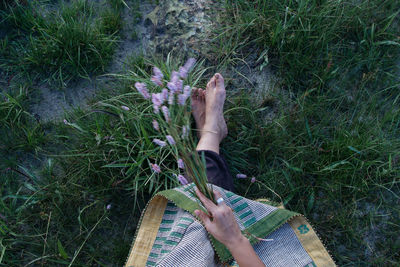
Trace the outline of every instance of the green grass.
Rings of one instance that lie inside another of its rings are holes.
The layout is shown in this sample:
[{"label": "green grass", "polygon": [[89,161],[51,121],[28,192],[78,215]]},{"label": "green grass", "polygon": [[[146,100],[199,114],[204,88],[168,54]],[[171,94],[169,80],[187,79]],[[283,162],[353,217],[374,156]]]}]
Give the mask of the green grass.
[{"label": "green grass", "polygon": [[[306,215],[340,266],[397,266],[400,261],[400,245],[398,237],[400,216],[399,202],[400,154],[399,127],[400,121],[398,69],[395,64],[399,52],[398,35],[399,4],[395,1],[291,1],[256,0],[252,1],[226,1],[227,13],[218,38],[213,41],[219,65],[233,64],[253,51],[260,57],[259,66],[265,68],[270,65],[279,78],[276,90],[267,93],[261,101],[255,101],[251,89],[230,90],[225,110],[230,135],[222,144],[222,151],[234,176],[240,172],[257,178],[253,185],[249,180],[236,180],[237,192],[249,198],[266,197],[285,204],[287,208]],[[11,75],[27,75],[64,82],[105,68],[107,60],[103,48],[113,45],[121,26],[120,16],[126,7],[123,1],[108,1],[112,9],[96,13],[90,1],[72,1],[50,17],[32,11],[50,2],[37,2],[26,5],[24,0],[7,8],[0,6],[4,20],[1,27],[10,26],[8,34],[1,41],[1,68],[7,75],[0,103],[0,266],[22,266],[29,263],[35,266],[121,266],[126,258],[141,210],[155,191],[176,186],[176,163],[168,149],[161,149],[150,142],[155,133],[150,124],[155,114],[133,87],[134,82],[148,79],[153,63],[167,73],[178,66],[179,58],[155,59],[131,58],[127,60],[129,72],[115,77],[113,95],[109,92],[100,93],[86,109],[77,109],[65,116],[67,123],[59,122],[40,123],[29,112],[31,90],[29,85],[8,86]],[[189,80],[203,87],[211,70],[199,65]],[[150,171],[149,162],[160,161],[165,173],[157,176]],[[32,43],[46,51],[47,58],[32,52]],[[92,49],[76,50],[83,39]],[[271,110],[276,110],[271,120],[264,119]],[[46,35],[56,37],[55,42],[49,41]],[[122,105],[129,107],[130,111],[122,110]],[[47,68],[34,64],[37,60]],[[71,35],[62,39],[66,31]]]},{"label": "green grass", "polygon": [[217,59],[222,62],[231,61],[237,53],[246,55],[249,51],[256,50],[261,56],[258,63],[264,65],[269,63],[276,67],[286,86],[290,89],[297,91],[328,89],[330,80],[355,78],[360,79],[362,75],[367,75],[369,79],[380,79],[384,73],[393,68],[393,59],[400,49],[398,19],[400,4],[393,0],[377,1],[327,1],[303,0],[299,1],[257,0],[255,1],[226,1],[227,15],[224,20],[229,22],[223,27],[222,32],[217,38],[216,45],[218,49]]},{"label": "green grass", "polygon": [[[400,82],[398,78],[399,32],[398,24],[400,4],[396,1],[298,1],[259,0],[255,1],[226,1],[227,15],[214,44],[221,65],[234,63],[252,53],[256,53],[260,59],[255,63],[262,69],[269,65],[279,78],[278,86],[286,89],[286,94],[268,93],[257,108],[251,98],[244,93],[235,95],[226,114],[229,121],[230,137],[223,147],[234,173],[246,173],[257,177],[258,184],[243,183],[239,191],[255,198],[265,196],[284,203],[290,209],[305,214],[311,221],[339,265],[396,265],[399,261],[399,244],[396,235],[400,213],[398,208],[400,168],[398,164],[400,143],[398,133],[400,120],[398,104]],[[266,111],[275,109],[281,107],[271,122],[266,123],[262,116]]]},{"label": "green grass", "polygon": [[[71,79],[75,79],[79,77],[88,77],[92,74],[102,72],[110,61],[113,54],[121,25],[121,12],[116,0],[112,3],[115,8],[108,8],[103,2],[102,6],[86,0],[77,0],[69,3],[62,1],[58,4],[51,5],[41,1],[16,2],[0,10],[1,17],[0,30],[7,33],[2,40],[0,68],[11,76],[18,75],[31,77],[34,81],[39,75],[41,80],[45,80],[58,86],[65,87]],[[98,9],[105,10],[99,14]]]}]

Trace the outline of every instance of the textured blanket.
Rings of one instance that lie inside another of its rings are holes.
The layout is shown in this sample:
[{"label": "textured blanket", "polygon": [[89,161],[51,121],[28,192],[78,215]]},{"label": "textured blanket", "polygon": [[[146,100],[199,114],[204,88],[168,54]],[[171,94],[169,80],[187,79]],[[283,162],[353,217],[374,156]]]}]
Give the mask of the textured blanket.
[{"label": "textured blanket", "polygon": [[[150,266],[238,266],[225,246],[213,238],[194,215],[194,210],[204,208],[200,201],[193,194],[194,183],[173,189],[159,192],[151,199],[143,213],[125,266],[133,267]],[[267,200],[250,200],[213,185],[213,189],[221,193],[227,205],[232,208],[237,222],[243,233],[249,240],[258,255],[266,266],[335,266],[334,262],[308,222],[302,215],[277,206]],[[273,239],[267,242],[259,239]]]}]

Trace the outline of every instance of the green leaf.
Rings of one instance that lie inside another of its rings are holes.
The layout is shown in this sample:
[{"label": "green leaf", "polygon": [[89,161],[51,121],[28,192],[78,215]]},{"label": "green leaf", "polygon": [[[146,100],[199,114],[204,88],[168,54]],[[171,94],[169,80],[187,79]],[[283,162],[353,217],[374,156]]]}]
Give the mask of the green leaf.
[{"label": "green leaf", "polygon": [[60,241],[61,240],[57,240],[57,243],[59,254],[63,259],[67,259],[69,258],[65,250]]},{"label": "green leaf", "polygon": [[360,151],[355,148],[351,146],[348,146],[348,148],[352,151],[357,153],[361,155],[361,151]]}]

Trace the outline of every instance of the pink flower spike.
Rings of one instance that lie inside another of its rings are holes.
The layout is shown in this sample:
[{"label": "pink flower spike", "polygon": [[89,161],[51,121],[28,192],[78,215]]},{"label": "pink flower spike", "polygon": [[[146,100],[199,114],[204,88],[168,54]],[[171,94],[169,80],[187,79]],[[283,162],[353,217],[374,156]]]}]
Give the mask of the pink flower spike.
[{"label": "pink flower spike", "polygon": [[256,178],[254,177],[251,178],[251,183],[252,183],[256,182]]},{"label": "pink flower spike", "polygon": [[152,96],[152,100],[154,112],[155,113],[157,114],[159,111],[159,107],[162,105],[163,101],[161,99],[161,95],[160,93],[156,94],[153,93]]},{"label": "pink flower spike", "polygon": [[182,139],[184,139],[188,137],[189,135],[189,128],[190,130],[189,126],[183,126],[182,131]]},{"label": "pink flower spike", "polygon": [[196,62],[196,59],[192,58],[189,58],[186,62],[183,67],[189,71],[190,71],[192,67],[193,67]]},{"label": "pink flower spike", "polygon": [[238,174],[237,173],[236,178],[241,179],[243,179],[247,178],[247,175],[243,174]]},{"label": "pink flower spike", "polygon": [[135,85],[136,88],[139,92],[145,99],[149,99],[150,97],[150,95],[149,94],[145,83],[136,82]]},{"label": "pink flower spike", "polygon": [[179,173],[178,178],[179,182],[183,185],[187,185],[188,183],[187,179],[182,175],[180,174]]},{"label": "pink flower spike", "polygon": [[168,141],[170,145],[175,145],[175,143],[176,143],[174,139],[171,135],[167,135],[166,138]]},{"label": "pink flower spike", "polygon": [[164,106],[162,106],[162,109],[161,107],[165,120],[168,122],[170,122],[170,113],[168,107]]},{"label": "pink flower spike", "polygon": [[155,67],[153,67],[153,70],[154,76],[161,78],[163,78],[163,74],[159,68]]},{"label": "pink flower spike", "polygon": [[184,88],[184,90],[183,94],[184,94],[189,97],[191,94],[191,87],[188,85],[187,84]]},{"label": "pink flower spike", "polygon": [[184,106],[187,98],[186,97],[184,94],[180,94],[179,96],[178,94],[178,104],[182,106]]},{"label": "pink flower spike", "polygon": [[162,97],[162,102],[166,101],[167,99],[168,101],[168,89],[164,88],[164,90],[163,88],[161,93]]},{"label": "pink flower spike", "polygon": [[154,84],[158,86],[162,86],[163,84],[163,83],[160,78],[156,76],[152,76],[151,79],[151,80]]},{"label": "pink flower spike", "polygon": [[168,81],[167,86],[170,90],[172,93],[176,91],[177,90],[176,87],[175,83],[171,82],[169,82]]},{"label": "pink flower spike", "polygon": [[180,157],[177,162],[178,166],[178,168],[183,169],[184,169],[184,163],[182,159]]},{"label": "pink flower spike", "polygon": [[175,83],[176,88],[176,92],[174,93],[181,93],[182,91],[183,85],[183,81],[180,79],[178,79]]},{"label": "pink flower spike", "polygon": [[63,123],[66,125],[68,125],[68,121],[65,119],[64,118]]},{"label": "pink flower spike", "polygon": [[180,67],[179,70],[179,74],[182,79],[186,79],[187,78],[188,70],[184,67]]},{"label": "pink flower spike", "polygon": [[153,143],[157,144],[158,146],[162,147],[166,146],[166,142],[159,139],[153,139]]},{"label": "pink flower spike", "polygon": [[152,170],[157,173],[161,173],[161,168],[156,164],[149,163],[151,164],[151,166]]},{"label": "pink flower spike", "polygon": [[156,131],[159,131],[159,125],[157,121],[155,120],[152,121],[153,127]]},{"label": "pink flower spike", "polygon": [[171,91],[169,92],[168,103],[169,105],[173,105],[174,103],[174,97],[175,99],[173,91]]},{"label": "pink flower spike", "polygon": [[121,108],[126,111],[129,111],[131,109],[129,107],[122,105]]},{"label": "pink flower spike", "polygon": [[112,206],[111,204],[108,204],[106,207],[107,210],[110,210]]}]

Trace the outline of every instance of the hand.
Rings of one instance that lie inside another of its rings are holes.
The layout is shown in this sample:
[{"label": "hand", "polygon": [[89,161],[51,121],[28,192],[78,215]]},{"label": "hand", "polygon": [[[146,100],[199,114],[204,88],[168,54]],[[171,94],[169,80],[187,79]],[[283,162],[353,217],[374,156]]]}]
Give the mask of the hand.
[{"label": "hand", "polygon": [[[218,205],[214,204],[211,200],[206,197],[196,188],[196,193],[199,198],[207,210],[209,215],[204,212],[200,210],[195,210],[194,213],[200,218],[208,232],[214,236],[218,241],[225,245],[228,249],[242,242],[244,237],[235,219],[232,209],[223,202]],[[221,193],[214,191],[215,200],[221,197]]]}]

